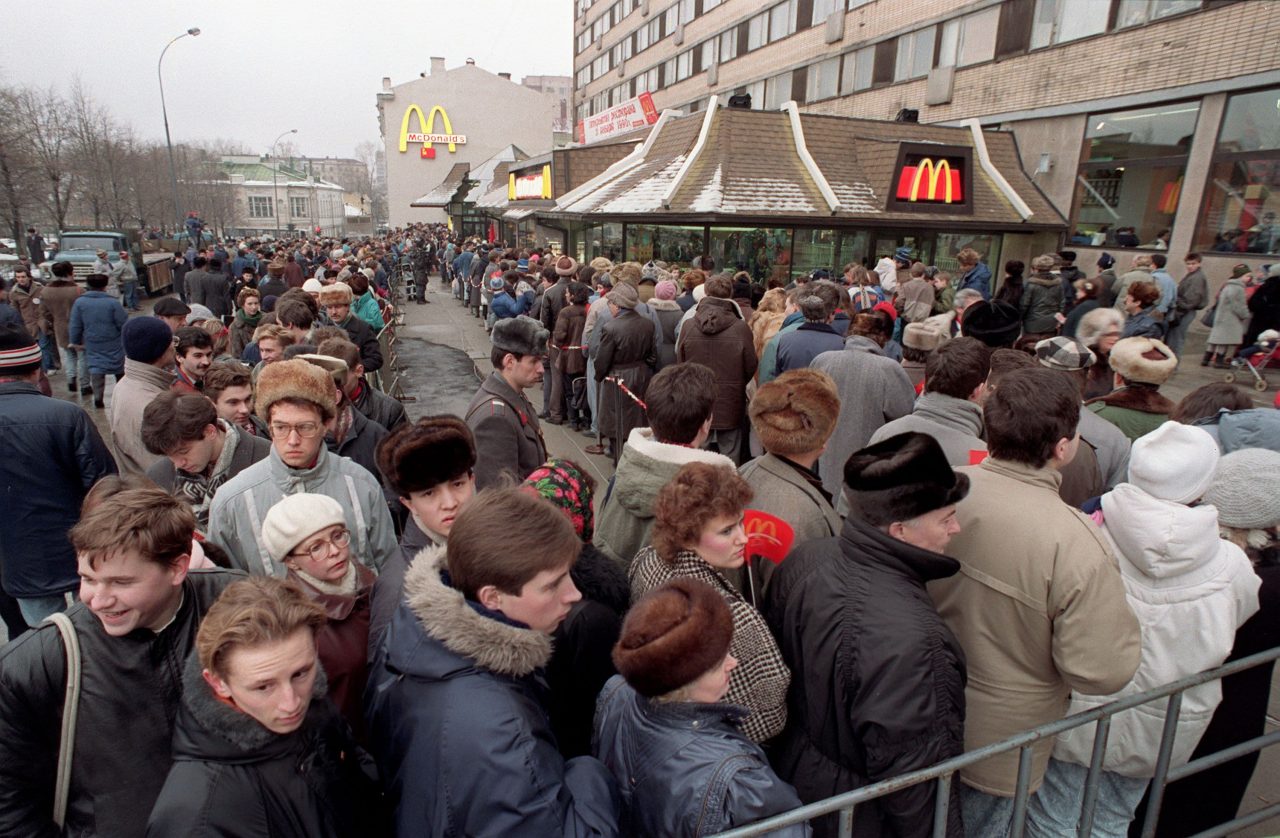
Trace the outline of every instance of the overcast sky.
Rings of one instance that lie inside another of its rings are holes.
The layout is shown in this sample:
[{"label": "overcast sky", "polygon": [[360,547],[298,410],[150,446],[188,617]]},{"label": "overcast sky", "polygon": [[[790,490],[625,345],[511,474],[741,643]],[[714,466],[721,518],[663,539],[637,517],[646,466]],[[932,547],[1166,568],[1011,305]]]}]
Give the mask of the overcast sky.
[{"label": "overcast sky", "polygon": [[144,137],[163,140],[163,121],[155,65],[168,40],[195,26],[202,34],[177,41],[164,58],[165,92],[173,140],[228,138],[264,154],[281,131],[298,128],[294,140],[301,155],[350,157],[357,142],[379,139],[374,100],[384,75],[397,85],[429,69],[431,56],[444,56],[450,69],[470,57],[490,72],[511,72],[516,81],[527,75],[570,75],[572,70],[572,0],[216,0],[204,4],[167,0],[38,0],[2,4],[7,47],[0,54],[0,83],[66,87],[77,73],[97,99]]}]

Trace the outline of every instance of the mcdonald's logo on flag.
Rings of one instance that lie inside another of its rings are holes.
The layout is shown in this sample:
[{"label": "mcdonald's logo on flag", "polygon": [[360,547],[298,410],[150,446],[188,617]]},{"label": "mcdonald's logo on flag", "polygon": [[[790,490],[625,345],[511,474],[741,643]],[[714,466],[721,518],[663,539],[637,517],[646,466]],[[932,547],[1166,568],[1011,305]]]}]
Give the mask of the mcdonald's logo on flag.
[{"label": "mcdonald's logo on flag", "polygon": [[749,509],[744,514],[744,527],[748,540],[746,551],[749,558],[761,557],[779,565],[789,552],[794,541],[794,530],[785,520],[761,511]]},{"label": "mcdonald's logo on flag", "polygon": [[[420,155],[422,159],[435,159],[434,143],[446,143],[450,153],[456,152],[456,146],[467,142],[466,135],[454,134],[450,120],[444,108],[438,105],[432,107],[425,118],[420,107],[412,103],[404,112],[399,137],[399,152],[405,153],[410,142],[422,144]],[[409,132],[410,118],[416,114],[419,132]],[[444,133],[434,133],[437,115],[442,120]]]},{"label": "mcdonald's logo on flag", "polygon": [[917,157],[914,161],[909,157],[899,171],[895,196],[899,201],[950,204],[965,202],[961,160],[953,162],[947,158]]}]

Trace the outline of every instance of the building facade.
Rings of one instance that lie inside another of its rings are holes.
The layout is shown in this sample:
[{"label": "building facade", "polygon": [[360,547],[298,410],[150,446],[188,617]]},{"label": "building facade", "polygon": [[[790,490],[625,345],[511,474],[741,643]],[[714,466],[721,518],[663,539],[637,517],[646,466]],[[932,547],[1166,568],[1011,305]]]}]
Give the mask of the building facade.
[{"label": "building facade", "polygon": [[524,86],[554,96],[557,102],[553,127],[554,133],[568,135],[573,131],[572,108],[573,80],[572,76],[556,76],[538,75],[524,77],[520,83]]},{"label": "building facade", "polygon": [[221,168],[232,212],[228,232],[233,235],[255,235],[305,231],[324,236],[344,236],[347,228],[343,188],[337,184],[313,177],[300,170],[281,164],[272,165],[264,157],[233,155],[222,158]]},{"label": "building facade", "polygon": [[397,86],[385,77],[377,99],[380,132],[384,141],[389,224],[396,226],[414,222],[443,222],[447,217],[442,209],[410,205],[441,183],[456,163],[477,166],[512,144],[527,154],[542,154],[552,149],[554,123],[559,110],[556,96],[511,81],[510,74],[492,74],[471,62],[446,70],[445,58],[431,57],[430,72]]},{"label": "building facade", "polygon": [[1262,47],[1230,44],[1225,33],[1248,33],[1247,44],[1260,46],[1280,37],[1280,3],[1204,0],[784,0],[576,0],[574,116],[578,122],[647,91],[659,110],[700,111],[711,95],[751,94],[753,107],[774,110],[793,99],[802,112],[952,125],[975,119],[984,127],[1013,131],[1024,169],[1069,222],[1062,245],[1080,252],[1079,264],[1090,266],[1103,250],[1125,265],[1139,252],[1169,251],[1171,260],[1193,250],[1203,252],[1210,277],[1223,279],[1238,261],[1255,268],[1280,256],[1280,108],[1280,56]]}]

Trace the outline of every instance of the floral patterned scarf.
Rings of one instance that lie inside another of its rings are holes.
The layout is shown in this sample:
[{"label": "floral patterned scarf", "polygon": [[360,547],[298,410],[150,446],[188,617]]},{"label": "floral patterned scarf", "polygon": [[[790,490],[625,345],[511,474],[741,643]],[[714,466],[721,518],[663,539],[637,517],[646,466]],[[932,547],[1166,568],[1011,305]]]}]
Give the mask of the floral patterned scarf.
[{"label": "floral patterned scarf", "polygon": [[593,535],[592,486],[580,466],[570,460],[562,458],[550,458],[547,463],[532,472],[524,481],[524,485],[562,509],[572,522],[578,536],[585,542],[591,542]]}]

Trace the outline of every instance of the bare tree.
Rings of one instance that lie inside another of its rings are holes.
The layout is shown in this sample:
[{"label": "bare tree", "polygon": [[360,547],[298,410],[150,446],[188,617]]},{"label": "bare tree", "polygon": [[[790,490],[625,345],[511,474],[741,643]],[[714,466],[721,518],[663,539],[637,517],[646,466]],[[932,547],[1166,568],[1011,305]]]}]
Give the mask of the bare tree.
[{"label": "bare tree", "polygon": [[37,196],[58,228],[64,227],[74,185],[76,180],[72,166],[74,139],[68,102],[54,89],[19,88],[12,96],[12,114],[25,129],[23,136],[29,148],[29,155],[42,184]]},{"label": "bare tree", "polygon": [[29,148],[24,138],[26,129],[16,116],[15,90],[0,87],[0,219],[17,244],[20,253],[26,253],[25,238],[23,234],[23,218],[31,208],[32,180],[34,169],[29,156]]}]

